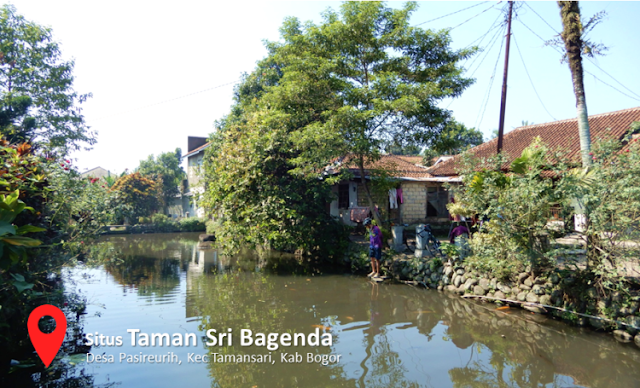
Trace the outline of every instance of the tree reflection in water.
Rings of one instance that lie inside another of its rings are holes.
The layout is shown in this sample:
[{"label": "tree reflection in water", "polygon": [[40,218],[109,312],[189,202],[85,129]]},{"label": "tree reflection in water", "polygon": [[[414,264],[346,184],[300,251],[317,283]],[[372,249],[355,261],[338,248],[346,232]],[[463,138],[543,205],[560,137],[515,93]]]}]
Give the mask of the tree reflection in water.
[{"label": "tree reflection in water", "polygon": [[[275,364],[229,364],[209,362],[208,367],[213,386],[222,387],[250,386],[267,387],[510,387],[635,387],[640,379],[640,352],[635,347],[616,343],[610,337],[579,329],[518,310],[495,310],[495,306],[471,302],[452,295],[398,285],[372,284],[365,279],[334,275],[311,276],[312,271],[300,270],[301,276],[279,275],[268,269],[274,266],[271,260],[219,257],[215,251],[198,252],[192,243],[172,242],[166,239],[155,244],[128,240],[122,249],[116,241],[107,251],[111,261],[104,266],[118,282],[160,295],[171,293],[186,280],[186,317],[198,320],[203,342],[205,331],[212,328],[222,332],[231,327],[234,333],[234,347],[203,347],[210,354],[268,354],[265,347],[240,347],[239,331],[244,328],[263,333],[312,332],[318,327],[334,336],[333,348],[289,347],[272,352]],[[314,363],[285,364],[280,362],[280,352],[306,354],[310,352],[342,354],[341,362],[324,366]],[[277,268],[281,270],[286,264],[278,261]],[[136,253],[145,251],[143,259]]]}]

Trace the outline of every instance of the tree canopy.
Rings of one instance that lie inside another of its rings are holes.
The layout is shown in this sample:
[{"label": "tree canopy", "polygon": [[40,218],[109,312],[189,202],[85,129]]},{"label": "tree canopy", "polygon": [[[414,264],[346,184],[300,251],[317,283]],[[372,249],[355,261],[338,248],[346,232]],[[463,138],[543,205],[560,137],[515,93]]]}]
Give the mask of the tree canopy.
[{"label": "tree canopy", "polygon": [[169,206],[171,199],[180,194],[180,187],[186,175],[180,164],[182,157],[182,152],[180,148],[176,148],[174,152],[161,153],[157,158],[151,155],[145,160],[141,161],[137,171],[144,176],[149,176],[162,182],[161,190],[164,204]]},{"label": "tree canopy", "polygon": [[469,128],[462,124],[452,119],[440,133],[439,136],[431,141],[429,147],[424,152],[425,165],[431,165],[430,161],[435,157],[443,155],[455,155],[461,153],[467,149],[483,143],[483,137],[482,132],[474,128]]},{"label": "tree canopy", "polygon": [[[265,43],[269,53],[236,89],[236,102],[229,115],[219,122],[219,131],[213,136],[214,144],[208,148],[205,163],[207,174],[207,201],[221,218],[220,235],[257,237],[260,232],[249,226],[258,219],[261,228],[268,225],[269,231],[261,235],[264,240],[273,241],[276,236],[291,236],[293,229],[306,242],[314,235],[309,230],[325,223],[314,214],[327,214],[326,205],[333,197],[326,183],[335,183],[338,178],[324,176],[319,180],[322,169],[337,157],[352,154],[359,166],[371,208],[373,204],[363,169],[365,161],[378,159],[386,146],[423,147],[436,140],[451,119],[450,112],[437,106],[442,99],[459,95],[473,81],[463,77],[457,63],[473,54],[475,49],[455,51],[450,49],[450,38],[447,31],[432,31],[409,26],[409,17],[418,5],[410,3],[399,9],[392,9],[380,2],[345,2],[337,12],[330,9],[323,13],[323,22],[318,25],[293,18],[286,19],[281,29],[281,41]],[[242,232],[231,229],[243,227]]]},{"label": "tree canopy", "polygon": [[62,59],[59,45],[53,40],[51,30],[29,21],[16,13],[16,9],[11,5],[5,5],[0,8],[0,121],[5,120],[2,131],[10,142],[37,140],[43,146],[64,153],[71,149],[79,149],[81,144],[90,145],[95,143],[94,134],[85,123],[80,106],[90,95],[80,94],[73,89],[73,60],[66,61]]}]

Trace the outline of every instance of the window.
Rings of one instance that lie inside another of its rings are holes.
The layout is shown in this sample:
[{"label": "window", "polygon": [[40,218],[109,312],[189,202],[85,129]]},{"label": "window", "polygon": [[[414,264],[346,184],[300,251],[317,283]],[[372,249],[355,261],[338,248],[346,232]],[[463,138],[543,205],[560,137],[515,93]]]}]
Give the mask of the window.
[{"label": "window", "polygon": [[345,208],[343,209],[349,208],[349,184],[340,184],[338,187],[338,207],[341,208]]}]

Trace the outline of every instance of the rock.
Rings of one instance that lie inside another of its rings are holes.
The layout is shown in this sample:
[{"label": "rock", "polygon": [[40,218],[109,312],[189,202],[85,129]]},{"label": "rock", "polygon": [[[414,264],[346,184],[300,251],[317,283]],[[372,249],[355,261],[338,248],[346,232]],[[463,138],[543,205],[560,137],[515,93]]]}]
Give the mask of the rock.
[{"label": "rock", "polygon": [[490,287],[490,281],[488,279],[484,278],[481,278],[478,284],[484,288],[486,290],[488,290]]},{"label": "rock", "polygon": [[631,302],[629,308],[631,312],[630,313],[630,314],[634,314],[639,311],[640,306],[640,302],[634,301],[635,302]]},{"label": "rock", "polygon": [[519,285],[519,289],[523,290],[527,290],[528,291],[532,289],[532,287],[524,284],[520,284],[522,285]]},{"label": "rock", "polygon": [[543,288],[540,285],[536,284],[535,284],[532,289],[532,292],[537,295],[542,295],[545,293]]},{"label": "rock", "polygon": [[608,303],[607,302],[603,300],[599,300],[597,303],[597,307],[598,311],[603,311],[608,307]]},{"label": "rock", "polygon": [[553,273],[550,277],[551,282],[554,284],[554,285],[559,283],[560,282],[560,278],[557,273]]},{"label": "rock", "polygon": [[575,282],[575,278],[571,277],[566,277],[568,278],[563,279],[563,284],[567,285],[571,285]]},{"label": "rock", "polygon": [[547,283],[547,279],[545,277],[539,276],[534,280],[534,284],[537,284],[541,285]]},{"label": "rock", "polygon": [[469,279],[466,274],[463,274],[461,277],[461,283],[463,284]]},{"label": "rock", "polygon": [[533,285],[533,283],[531,279],[530,278],[526,278],[528,279],[525,279],[523,283],[525,283],[523,284],[529,287],[532,287]]},{"label": "rock", "polygon": [[640,332],[640,317],[636,316],[630,316],[625,319],[626,323],[631,326],[627,326],[627,330],[634,333]]},{"label": "rock", "polygon": [[587,289],[586,293],[589,298],[594,299],[597,297],[597,291],[594,287],[590,287],[592,288]]},{"label": "rock", "polygon": [[474,286],[479,282],[475,279],[468,279],[464,284],[464,291],[468,290],[473,286]]},{"label": "rock", "polygon": [[518,276],[518,283],[523,283],[526,278],[529,277],[529,273],[520,273]]},{"label": "rock", "polygon": [[617,291],[613,293],[611,298],[613,302],[621,302],[622,300],[622,294],[618,291]]},{"label": "rock", "polygon": [[543,308],[535,305],[531,305],[525,304],[521,306],[528,311],[531,311],[535,313],[540,313],[538,314],[546,313],[546,310]]},{"label": "rock", "polygon": [[539,301],[538,297],[535,293],[531,292],[530,292],[526,294],[526,301],[529,302],[534,303],[538,303]]},{"label": "rock", "polygon": [[634,337],[634,341],[637,346],[640,347],[640,334],[638,334]]},{"label": "rock", "polygon": [[455,275],[454,279],[453,284],[456,288],[460,286],[462,278],[462,276],[460,275]]},{"label": "rock", "polygon": [[593,327],[597,329],[602,329],[606,326],[606,322],[602,320],[593,318],[589,318],[589,324]]},{"label": "rock", "polygon": [[564,295],[563,291],[559,290],[554,290],[551,294],[551,302],[555,305],[557,306],[562,303],[563,295]]},{"label": "rock", "polygon": [[445,288],[441,285],[439,285],[437,288],[438,291],[441,291]]},{"label": "rock", "polygon": [[623,330],[614,330],[613,333],[615,339],[620,342],[624,343],[628,343],[632,341],[633,340],[633,336],[625,331]]},{"label": "rock", "polygon": [[447,285],[445,288],[447,291],[454,292],[458,289],[457,288],[455,285]]},{"label": "rock", "polygon": [[520,292],[517,296],[517,300],[520,301],[525,301],[527,296],[527,293],[525,292]]},{"label": "rock", "polygon": [[215,237],[214,235],[206,234],[200,234],[199,236],[199,240],[200,242],[204,242],[211,241],[211,242],[215,241]]},{"label": "rock", "polygon": [[450,283],[450,279],[449,278],[445,276],[442,280],[442,281],[444,285],[448,285]]},{"label": "rock", "polygon": [[508,286],[501,283],[498,283],[497,286],[497,288],[501,291],[506,294],[508,294],[511,292],[511,288]]},{"label": "rock", "polygon": [[494,297],[497,298],[501,299],[505,299],[506,296],[505,295],[502,291],[497,291],[494,293]]},{"label": "rock", "polygon": [[494,297],[494,293],[490,292],[489,292],[485,295],[488,297],[492,298]]},{"label": "rock", "polygon": [[483,296],[486,294],[486,289],[479,285],[476,285],[473,289],[473,291],[474,295],[478,295]]},{"label": "rock", "polygon": [[453,268],[450,266],[446,266],[444,271],[444,275],[446,276],[450,276],[453,272]]},{"label": "rock", "polygon": [[437,271],[440,275],[441,274],[444,272],[444,267],[439,267]]},{"label": "rock", "polygon": [[436,272],[435,272],[431,274],[430,277],[433,282],[437,282],[440,278],[438,273]]},{"label": "rock", "polygon": [[496,278],[492,278],[490,282],[490,288],[494,290],[497,289],[497,280]]},{"label": "rock", "polygon": [[463,275],[465,272],[464,268],[459,268],[455,270],[456,274],[461,275]]},{"label": "rock", "polygon": [[545,305],[551,305],[551,297],[548,295],[541,295],[539,299],[539,303]]}]

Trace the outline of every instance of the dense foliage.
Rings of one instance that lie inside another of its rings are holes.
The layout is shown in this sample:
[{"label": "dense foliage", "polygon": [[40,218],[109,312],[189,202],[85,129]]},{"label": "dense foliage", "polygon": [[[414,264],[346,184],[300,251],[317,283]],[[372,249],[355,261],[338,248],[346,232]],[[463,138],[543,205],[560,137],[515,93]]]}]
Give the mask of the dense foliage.
[{"label": "dense foliage", "polygon": [[[90,96],[78,94],[73,88],[73,61],[63,61],[59,46],[52,38],[51,30],[26,20],[18,14],[12,5],[5,5],[0,8],[0,123],[11,121],[13,125],[1,125],[4,137],[11,142],[34,141],[50,150],[55,149],[63,154],[70,149],[78,149],[82,143],[90,145],[95,142],[94,135],[85,123],[79,105]],[[27,114],[27,109],[31,109],[31,115]]]},{"label": "dense foliage", "polygon": [[[640,182],[637,178],[640,173],[640,147],[636,138],[640,123],[633,123],[629,136],[621,141],[614,139],[602,139],[594,145],[591,155],[593,166],[586,171],[566,163],[568,159],[560,151],[548,149],[540,140],[534,141],[512,164],[509,172],[500,171],[499,166],[503,165],[504,157],[482,161],[468,159],[462,171],[463,185],[452,187],[456,200],[456,206],[465,206],[468,212],[488,220],[470,241],[473,253],[468,262],[481,270],[491,272],[502,278],[513,277],[524,270],[538,274],[556,266],[573,272],[572,297],[583,297],[587,291],[591,297],[591,306],[584,306],[585,298],[581,300],[582,308],[596,312],[594,297],[608,301],[612,294],[622,295],[628,300],[637,296],[636,286],[630,277],[639,267],[640,248],[636,242],[640,234]],[[576,255],[573,247],[554,246],[550,241],[555,237],[568,233],[573,233],[582,243],[583,255]],[[584,230],[574,228],[574,218],[583,215],[586,222]],[[604,313],[604,303],[597,312]],[[554,214],[564,219],[562,223]]]},{"label": "dense foliage", "polygon": [[[436,106],[441,99],[458,96],[472,81],[462,77],[457,62],[471,55],[475,50],[452,51],[449,47],[450,39],[446,31],[435,32],[409,26],[409,18],[417,5],[409,4],[398,10],[391,9],[379,2],[348,2],[341,5],[340,11],[326,10],[322,24],[301,23],[295,18],[287,19],[281,29],[281,41],[266,44],[269,54],[236,90],[236,102],[229,116],[219,123],[219,131],[212,137],[213,145],[208,148],[205,162],[208,206],[218,218],[216,234],[224,240],[246,241],[253,245],[268,245],[280,249],[334,249],[342,228],[328,217],[327,205],[333,198],[329,185],[336,183],[341,177],[320,176],[319,172],[337,157],[351,154],[362,171],[365,161],[378,159],[385,146],[403,147],[424,145],[438,136],[450,119],[449,112]],[[368,183],[365,189],[373,209],[373,197]]]},{"label": "dense foliage", "polygon": [[161,182],[151,178],[142,176],[138,171],[134,173],[125,175],[119,178],[110,190],[114,193],[114,205],[112,209],[117,222],[126,222],[133,223],[140,217],[144,217],[149,216],[162,208],[163,202],[161,192]]},{"label": "dense foliage", "polygon": [[180,164],[182,157],[181,149],[177,148],[174,152],[170,152],[162,153],[156,157],[150,155],[147,160],[141,161],[137,171],[142,175],[162,182],[161,193],[165,206],[169,205],[173,199],[181,193],[180,188],[183,180],[185,179],[186,175]]}]

